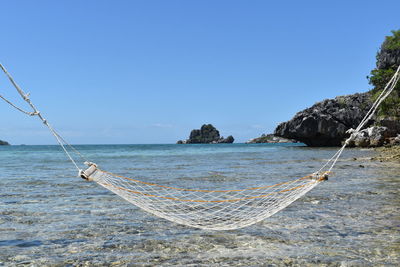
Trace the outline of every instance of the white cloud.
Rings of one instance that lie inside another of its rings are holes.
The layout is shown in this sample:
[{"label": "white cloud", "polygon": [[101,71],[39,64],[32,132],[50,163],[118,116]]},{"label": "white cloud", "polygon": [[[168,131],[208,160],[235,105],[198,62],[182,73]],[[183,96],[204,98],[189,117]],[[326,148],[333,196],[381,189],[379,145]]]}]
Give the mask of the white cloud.
[{"label": "white cloud", "polygon": [[173,126],[174,125],[170,124],[156,123],[151,125],[150,126],[150,127],[161,128],[172,128]]}]

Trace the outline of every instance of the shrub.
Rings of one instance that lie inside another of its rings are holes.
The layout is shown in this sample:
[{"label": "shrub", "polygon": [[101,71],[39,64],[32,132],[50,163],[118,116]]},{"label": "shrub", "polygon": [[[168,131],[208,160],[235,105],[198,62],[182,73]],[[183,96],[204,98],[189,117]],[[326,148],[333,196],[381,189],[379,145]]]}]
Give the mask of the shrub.
[{"label": "shrub", "polygon": [[[371,71],[371,76],[368,77],[370,84],[374,86],[372,90],[372,100],[375,101],[382,91],[395,72],[400,63],[400,30],[392,31],[392,36],[386,36],[384,41],[380,49],[377,54],[377,67]],[[378,116],[387,117],[396,117],[400,118],[400,83],[398,83],[395,88],[394,92],[382,103],[378,110]]]}]

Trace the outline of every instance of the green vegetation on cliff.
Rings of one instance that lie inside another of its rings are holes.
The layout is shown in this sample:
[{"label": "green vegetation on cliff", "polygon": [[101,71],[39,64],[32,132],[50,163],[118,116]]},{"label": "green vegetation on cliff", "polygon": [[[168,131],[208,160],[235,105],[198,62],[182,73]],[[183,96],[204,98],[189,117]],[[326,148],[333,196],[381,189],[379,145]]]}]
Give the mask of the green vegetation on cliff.
[{"label": "green vegetation on cliff", "polygon": [[[376,56],[377,60],[376,64],[376,68],[371,71],[371,76],[368,77],[370,84],[374,86],[374,89],[372,89],[372,96],[374,101],[377,98],[395,72],[397,68],[400,64],[400,30],[392,31],[392,36],[386,36],[384,41],[381,47]],[[400,84],[397,84],[394,92],[383,102],[379,108],[378,113],[378,117],[389,117],[400,118]]]},{"label": "green vegetation on cliff", "polygon": [[385,37],[384,48],[390,50],[396,50],[400,49],[400,30],[396,30],[398,31],[392,31],[393,36],[387,36]]}]

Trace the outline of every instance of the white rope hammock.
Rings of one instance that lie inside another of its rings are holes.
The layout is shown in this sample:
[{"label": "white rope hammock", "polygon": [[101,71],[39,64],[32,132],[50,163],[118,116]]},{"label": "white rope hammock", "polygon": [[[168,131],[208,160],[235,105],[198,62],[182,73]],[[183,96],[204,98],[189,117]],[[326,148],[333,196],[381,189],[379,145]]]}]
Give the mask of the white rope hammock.
[{"label": "white rope hammock", "polygon": [[[113,192],[142,209],[155,215],[173,222],[193,227],[214,230],[223,230],[236,229],[248,226],[263,220],[283,209],[315,187],[321,182],[327,179],[329,174],[347,145],[374,115],[378,107],[389,95],[394,89],[400,77],[400,66],[358,126],[344,143],[342,147],[316,172],[307,176],[293,180],[272,185],[236,190],[206,190],[178,188],[155,184],[121,176],[102,170],[94,163],[90,162],[78,151],[61,137],[40,113],[32,103],[28,95],[18,86],[1,63],[0,67],[10,80],[22,98],[29,104],[33,111],[28,112],[18,107],[1,95],[0,97],[17,110],[30,116],[37,116],[52,133],[63,150],[79,172],[79,176],[89,181],[93,181]],[[88,167],[85,171],[80,169],[68,148],[81,158]]]}]

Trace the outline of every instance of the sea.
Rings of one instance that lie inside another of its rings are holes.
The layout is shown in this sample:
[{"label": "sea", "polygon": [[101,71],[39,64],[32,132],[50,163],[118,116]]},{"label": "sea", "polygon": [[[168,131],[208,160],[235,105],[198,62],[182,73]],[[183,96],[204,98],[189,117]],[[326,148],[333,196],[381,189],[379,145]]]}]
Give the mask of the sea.
[{"label": "sea", "polygon": [[[77,177],[77,171],[58,146],[27,146],[0,146],[0,266],[354,266],[398,266],[400,262],[400,163],[371,160],[376,151],[368,149],[346,149],[328,180],[321,183],[307,194],[281,211],[263,221],[242,229],[223,231],[202,230],[176,224],[147,213],[93,182],[89,182]],[[188,188],[233,189],[267,185],[290,180],[309,174],[317,170],[336,152],[337,148],[310,148],[300,144],[265,144],[161,145],[76,145],[77,149],[89,160],[96,163],[104,170],[141,180],[171,186]],[[77,157],[78,163],[84,161]]]}]

